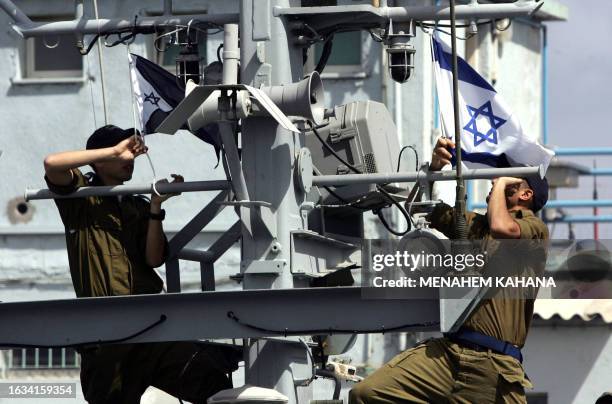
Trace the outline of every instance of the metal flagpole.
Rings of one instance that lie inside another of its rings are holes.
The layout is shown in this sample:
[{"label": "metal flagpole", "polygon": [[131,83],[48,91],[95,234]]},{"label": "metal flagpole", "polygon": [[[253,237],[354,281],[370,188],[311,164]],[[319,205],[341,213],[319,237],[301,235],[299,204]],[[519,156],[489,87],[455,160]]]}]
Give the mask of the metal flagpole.
[{"label": "metal flagpole", "polygon": [[[594,201],[598,200],[597,180],[597,176],[593,175],[593,199]],[[598,221],[594,221],[593,224],[593,236],[594,240],[598,240],[599,238],[599,230],[598,225],[599,225]],[[593,216],[596,217],[598,216],[598,207],[596,204],[593,208]],[[593,160],[593,169],[596,170],[597,166],[596,160]]]},{"label": "metal flagpole", "polygon": [[467,239],[467,227],[465,214],[466,210],[465,191],[465,186],[462,174],[462,155],[458,92],[458,68],[457,55],[456,32],[455,0],[450,0],[451,37],[452,53],[452,71],[453,93],[454,130],[456,158],[456,197],[454,210],[455,212],[455,238],[461,240]]}]

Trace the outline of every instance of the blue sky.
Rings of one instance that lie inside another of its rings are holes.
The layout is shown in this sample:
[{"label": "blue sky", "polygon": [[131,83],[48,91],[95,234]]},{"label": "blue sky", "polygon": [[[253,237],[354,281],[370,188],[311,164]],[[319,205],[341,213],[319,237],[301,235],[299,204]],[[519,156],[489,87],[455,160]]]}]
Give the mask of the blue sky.
[{"label": "blue sky", "polygon": [[[561,0],[570,8],[570,19],[566,22],[548,22],[549,32],[549,144],[561,147],[612,147],[612,0]],[[592,199],[592,177],[581,177],[579,188],[562,190],[559,194],[559,199]],[[612,156],[598,157],[566,157],[564,158],[590,167],[594,158],[599,168],[612,167]],[[600,199],[612,199],[612,177],[598,177],[598,190]],[[592,224],[576,224],[575,229],[576,236],[580,238],[592,238]],[[612,238],[612,223],[601,223],[600,230],[600,238]],[[567,236],[567,225],[557,224],[553,235],[558,238]],[[591,214],[592,209],[568,209],[567,214]],[[612,208],[601,208],[599,214],[612,214]]]}]

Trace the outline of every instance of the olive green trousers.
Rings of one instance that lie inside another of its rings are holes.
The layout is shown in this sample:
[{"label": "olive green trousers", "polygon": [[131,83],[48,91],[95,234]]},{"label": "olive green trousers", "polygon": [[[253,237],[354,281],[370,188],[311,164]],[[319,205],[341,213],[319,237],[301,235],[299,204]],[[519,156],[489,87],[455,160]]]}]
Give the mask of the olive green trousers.
[{"label": "olive green trousers", "polygon": [[532,387],[519,361],[511,357],[489,351],[477,351],[463,347],[444,338],[429,340],[401,353],[354,387],[349,394],[349,404],[450,403],[526,403],[524,387]]},{"label": "olive green trousers", "polygon": [[107,345],[86,349],[80,349],[81,357],[81,384],[85,399],[91,404],[138,404],[142,395],[149,386],[154,386],[174,396],[193,403],[205,403],[207,398],[221,390],[231,388],[232,384],[228,376],[237,366],[237,358],[222,347],[186,342]]}]

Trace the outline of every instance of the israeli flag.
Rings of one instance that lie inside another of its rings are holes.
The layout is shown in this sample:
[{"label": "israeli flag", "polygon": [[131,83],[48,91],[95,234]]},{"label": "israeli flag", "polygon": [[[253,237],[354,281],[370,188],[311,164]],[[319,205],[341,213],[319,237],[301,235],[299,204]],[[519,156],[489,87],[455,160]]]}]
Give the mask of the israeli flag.
[{"label": "israeli flag", "polygon": [[[129,59],[131,82],[138,114],[140,129],[143,134],[149,134],[154,133],[156,129],[170,113],[185,97],[185,88],[180,86],[177,77],[158,65],[138,55],[130,54]],[[197,137],[213,146],[218,158],[221,147],[217,124],[210,124],[194,133]],[[182,129],[188,129],[185,125]]]},{"label": "israeli flag", "polygon": [[[536,135],[524,133],[518,119],[495,89],[464,60],[458,56],[458,80],[462,159],[465,166],[471,168],[525,166],[536,166],[543,165],[546,170],[555,152],[544,147],[539,143]],[[432,36],[432,48],[436,85],[440,109],[441,125],[444,135],[454,140],[454,123],[452,77],[452,54],[448,46]]]},{"label": "israeli flag", "polygon": [[155,129],[176,106],[184,97],[184,90],[179,87],[176,81],[176,77],[158,65],[144,58],[134,54],[129,54],[129,60],[130,72],[133,91],[138,112],[138,117],[142,133],[147,134],[153,133]]}]

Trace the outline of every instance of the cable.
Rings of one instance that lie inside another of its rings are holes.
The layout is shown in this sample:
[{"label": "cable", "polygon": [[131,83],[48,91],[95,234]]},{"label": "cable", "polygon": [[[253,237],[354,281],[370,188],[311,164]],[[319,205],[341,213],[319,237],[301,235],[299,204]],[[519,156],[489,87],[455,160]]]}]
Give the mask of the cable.
[{"label": "cable", "polygon": [[17,348],[76,348],[90,345],[109,344],[126,342],[143,334],[149,331],[167,320],[167,315],[162,314],[158,320],[139,331],[128,336],[116,339],[104,340],[100,340],[64,345],[39,345],[31,344],[9,343],[4,343],[0,342],[0,347]]},{"label": "cable", "polygon": [[92,76],[90,63],[88,54],[86,54],[85,57],[87,65],[88,77],[89,86],[91,99],[91,104],[93,116],[94,123],[94,127],[92,131],[92,133],[98,128],[97,121],[94,93],[93,86],[93,78]]},{"label": "cable", "polygon": [[334,333],[350,334],[373,333],[381,333],[392,332],[408,328],[425,327],[439,325],[439,322],[434,321],[408,324],[405,324],[388,328],[383,326],[379,328],[357,330],[359,329],[334,329],[336,328],[322,329],[290,330],[289,329],[279,330],[274,330],[247,323],[240,320],[233,311],[228,311],[227,316],[238,324],[251,329],[262,332],[285,336],[286,337],[290,335],[301,335],[316,334],[331,335]]},{"label": "cable", "polygon": [[[377,190],[386,197],[389,202],[397,207],[405,218],[407,223],[407,230],[403,231],[403,232],[392,229],[380,213],[380,209],[378,209],[373,213],[376,213],[381,221],[388,231],[397,236],[402,236],[408,233],[412,227],[412,220],[409,215],[399,202],[394,198],[380,185],[376,185]],[[313,123],[309,121],[309,125],[312,131],[324,147],[343,164],[357,174],[362,174],[362,172],[342,158],[330,145],[325,142],[317,130],[317,129]]]},{"label": "cable", "polygon": [[330,34],[325,41],[321,56],[320,57],[316,67],[315,66],[315,70],[320,74],[322,73],[327,63],[332,52],[333,46],[333,41],[334,33]]},{"label": "cable", "polygon": [[415,170],[416,171],[420,170],[419,169],[419,155],[414,145],[407,145],[402,148],[399,154],[398,158],[397,169],[396,171],[399,172],[400,168],[401,158],[404,151],[405,150],[409,148],[409,149],[413,150],[416,159]]},{"label": "cable", "polygon": [[[217,24],[209,22],[201,22],[200,24],[206,27],[203,29],[197,26],[194,26],[193,23],[199,20],[190,20],[189,25],[174,25],[175,29],[161,34],[155,37],[153,42],[155,49],[159,52],[164,52],[168,49],[161,48],[158,43],[160,39],[173,35],[177,34],[183,31],[194,30],[205,34],[206,35],[213,35],[222,31],[223,31],[223,27]],[[212,29],[216,30],[212,32],[207,32]],[[153,32],[157,34],[157,31]]]},{"label": "cable", "polygon": [[108,115],[106,99],[105,76],[104,74],[103,63],[102,49],[100,45],[100,41],[99,38],[101,31],[97,0],[93,0],[95,16],[97,22],[98,40],[97,39],[98,47],[97,46],[98,53],[99,65],[100,69],[100,73],[102,96],[103,107],[104,115],[104,119],[105,125],[109,125],[108,119]]},{"label": "cable", "polygon": [[317,376],[330,379],[334,381],[334,390],[332,400],[338,400],[340,395],[341,389],[341,380],[339,376],[335,372],[328,369],[317,369],[316,374]]},{"label": "cable", "polygon": [[[420,186],[417,182],[415,185],[416,189],[410,202],[408,208],[408,213],[411,219],[412,219],[412,212],[413,204],[415,201],[420,192]],[[416,226],[414,222],[412,222],[413,226],[417,227]]]},{"label": "cable", "polygon": [[368,30],[368,31],[372,39],[376,42],[384,42],[384,40],[381,36],[376,33],[375,33],[373,29]]},{"label": "cable", "polygon": [[[427,31],[426,32],[426,28],[432,29],[435,31],[451,36],[451,32],[441,29],[442,28],[451,28],[451,25],[434,23],[417,22],[417,27],[418,25],[425,34],[431,35],[431,32]],[[492,24],[494,24],[499,20],[491,19],[480,22],[474,24],[477,26]],[[464,37],[456,36],[457,39],[462,40],[468,40],[476,34],[474,33],[468,33],[468,35]],[[456,28],[469,28],[473,25],[471,24],[464,24],[456,25]],[[509,23],[506,27],[502,29],[497,29],[500,31],[504,31],[508,29],[511,24]]]},{"label": "cable", "polygon": [[304,346],[309,357],[311,361],[312,367],[312,375],[310,379],[301,386],[306,386],[310,385],[312,381],[316,379],[316,375],[317,369],[315,360],[310,348],[306,342],[303,338],[298,338],[299,340]]},{"label": "cable", "polygon": [[[202,345],[191,357],[186,363],[182,370],[181,371],[177,379],[177,381],[179,385],[179,392],[181,391],[183,386],[182,379],[184,376],[187,370],[197,356],[205,349]],[[179,398],[178,398],[180,403],[183,404],[183,401]]]},{"label": "cable", "polygon": [[375,210],[374,213],[378,216],[382,223],[389,232],[397,236],[402,236],[408,233],[412,228],[412,219],[408,213],[402,205],[385,190],[382,186],[377,186],[377,190],[386,197],[389,202],[397,207],[405,218],[407,225],[407,229],[404,231],[398,231],[393,229],[384,218],[382,214],[382,208]]},{"label": "cable", "polygon": [[220,44],[217,48],[217,49],[216,53],[218,62],[222,64],[223,63],[221,55],[221,50],[224,46],[223,42],[222,44],[221,42]]},{"label": "cable", "polygon": [[316,127],[310,121],[309,123],[310,127],[312,131],[324,147],[337,159],[348,168],[357,174],[362,174],[362,172],[346,161],[326,142],[325,142],[321,136],[318,132]]},{"label": "cable", "polygon": [[89,53],[95,44],[98,40],[100,36],[99,34],[96,34],[92,40],[90,42],[86,50],[85,50],[81,48],[79,49],[79,53],[84,56],[89,54]]},{"label": "cable", "polygon": [[[352,202],[345,199],[338,194],[329,187],[327,186],[323,186],[329,193],[337,199],[343,203],[341,204],[320,204],[316,205],[317,207],[336,208],[353,207],[357,209],[365,210],[366,211],[371,209],[369,208],[361,207],[357,205],[363,201],[364,197]],[[316,175],[321,175],[319,170],[315,167],[313,167],[313,175],[318,176]]]},{"label": "cable", "polygon": [[[417,22],[416,24],[420,26],[422,26],[426,28],[451,28],[451,25],[449,24],[428,23],[424,22]],[[497,20],[493,19],[483,21],[475,23],[478,26],[490,24],[495,22]],[[469,28],[471,24],[459,24],[454,26],[457,28]]]},{"label": "cable", "polygon": [[227,312],[227,317],[233,320],[240,325],[256,331],[277,335],[280,335],[286,337],[290,335],[307,335],[316,334],[331,335],[335,333],[346,334],[379,333],[393,332],[406,329],[406,328],[429,327],[439,325],[439,322],[423,322],[419,323],[405,324],[388,328],[381,326],[380,328],[368,329],[363,329],[359,330],[355,329],[337,329],[333,328],[325,329],[315,329],[293,330],[286,329],[282,330],[275,330],[269,329],[241,321],[232,310]]},{"label": "cable", "polygon": [[[456,40],[457,39],[465,41],[468,40],[474,36],[475,35],[477,34],[473,33],[468,33],[468,35],[466,36],[456,36]],[[433,28],[433,30],[444,34],[449,36],[453,35],[451,33],[445,30],[438,28]]]}]

